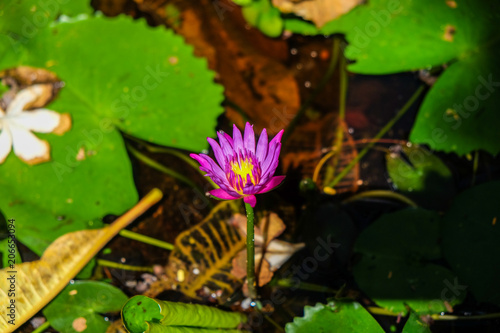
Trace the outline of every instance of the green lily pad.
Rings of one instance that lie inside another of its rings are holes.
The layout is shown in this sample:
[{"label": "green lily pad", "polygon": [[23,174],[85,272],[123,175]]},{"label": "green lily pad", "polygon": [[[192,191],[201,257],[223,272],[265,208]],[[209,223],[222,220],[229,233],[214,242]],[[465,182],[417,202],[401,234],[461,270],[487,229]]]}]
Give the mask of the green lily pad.
[{"label": "green lily pad", "polygon": [[427,95],[421,107],[410,137],[413,142],[429,144],[433,149],[448,151],[464,154],[477,149],[483,149],[493,154],[500,152],[500,133],[496,127],[500,120],[496,107],[500,101],[499,85],[500,69],[496,62],[500,54],[500,47],[497,30],[493,28],[500,17],[499,3],[468,0],[453,2],[427,0],[411,1],[373,0],[367,4],[356,8],[340,20],[329,23],[322,29],[332,32],[344,32],[349,43],[345,56],[355,62],[349,66],[349,71],[365,74],[387,74],[428,68],[447,64],[447,67]]},{"label": "green lily pad", "polygon": [[118,312],[128,299],[126,295],[119,289],[109,284],[95,281],[76,281],[67,287],[42,311],[53,328],[60,332],[71,333],[78,333],[87,332],[92,333],[105,332],[110,323],[104,316],[108,313]]},{"label": "green lily pad", "polygon": [[[19,226],[17,238],[39,254],[57,237],[70,231],[103,226],[99,219],[108,214],[121,214],[138,200],[133,180],[131,166],[120,131],[159,144],[197,151],[207,148],[205,137],[212,135],[217,116],[221,113],[222,87],[214,83],[214,73],[208,70],[206,60],[194,57],[192,48],[170,30],[148,27],[143,20],[135,21],[127,17],[110,18],[79,16],[78,19],[65,19],[51,24],[21,42],[12,37],[20,25],[2,25],[0,37],[0,70],[20,65],[44,68],[54,72],[65,84],[57,98],[46,108],[71,114],[73,126],[70,131],[61,136],[50,134],[36,134],[51,144],[52,161],[34,166],[25,165],[12,153],[0,167],[0,183],[5,194],[0,199],[0,209],[7,215],[17,219]],[[24,14],[32,8],[34,2],[25,1],[12,12],[21,23]],[[12,42],[19,46],[14,53]]]},{"label": "green lily pad", "polygon": [[500,133],[497,126],[500,122],[500,113],[497,112],[497,108],[500,103],[500,80],[500,68],[497,64],[497,60],[500,56],[500,48],[490,51],[484,50],[482,55],[474,55],[474,59],[463,59],[451,65],[441,76],[429,92],[420,108],[418,116],[414,124],[410,137],[413,142],[428,144],[433,149],[456,153],[462,155],[472,151],[482,149],[494,155],[500,151]]},{"label": "green lily pad", "polygon": [[479,301],[492,303],[500,306],[500,286],[498,277],[500,276],[500,222],[496,222],[500,215],[500,206],[498,202],[498,194],[500,190],[500,182],[496,181],[476,186],[460,194],[456,197],[450,210],[444,217],[443,244],[444,255],[454,271],[458,274],[458,279],[447,289],[447,297],[457,297],[469,290]]},{"label": "green lily pad", "polygon": [[307,306],[304,309],[304,317],[295,317],[292,323],[286,324],[285,331],[289,333],[329,332],[334,331],[340,333],[355,332],[382,333],[384,331],[370,313],[363,308],[358,302],[332,302],[326,305],[318,303],[315,307]]},{"label": "green lily pad", "polygon": [[500,133],[497,129],[500,117],[496,109],[500,101],[500,66],[496,65],[500,54],[499,32],[494,28],[500,17],[500,3],[469,0],[457,1],[435,1],[431,0],[413,1],[372,0],[366,4],[358,6],[348,13],[325,24],[322,28],[317,30],[307,22],[292,18],[285,19],[285,28],[294,32],[308,34],[328,34],[343,33],[349,43],[345,53],[346,57],[354,61],[348,68],[355,73],[380,75],[431,68],[435,66],[446,66],[444,71],[430,90],[421,106],[410,136],[413,142],[427,144],[433,149],[456,153],[461,155],[480,149],[496,154],[500,151]]},{"label": "green lily pad", "polygon": [[435,155],[423,147],[413,145],[411,146],[402,146],[400,151],[394,151],[386,154],[386,164],[389,175],[396,189],[404,194],[429,208],[436,208],[440,207],[453,197],[455,188],[451,172],[447,166]]},{"label": "green lily pad", "polygon": [[438,245],[441,225],[439,215],[435,212],[412,208],[384,215],[363,231],[360,235],[355,245],[355,251],[362,255],[361,259],[353,268],[354,277],[360,288],[364,292],[380,306],[395,313],[407,313],[406,305],[419,313],[438,313],[447,310],[445,300],[452,306],[461,302],[465,298],[465,293],[452,299],[443,299],[442,293],[449,283],[453,283],[455,275],[445,267],[432,263],[433,260],[440,259],[442,255]]}]

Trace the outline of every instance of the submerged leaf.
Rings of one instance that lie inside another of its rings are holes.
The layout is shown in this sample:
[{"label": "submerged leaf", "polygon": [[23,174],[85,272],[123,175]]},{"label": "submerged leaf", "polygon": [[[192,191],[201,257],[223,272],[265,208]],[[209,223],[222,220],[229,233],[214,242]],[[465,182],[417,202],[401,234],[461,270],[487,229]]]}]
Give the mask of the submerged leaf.
[{"label": "submerged leaf", "polygon": [[435,264],[434,261],[442,258],[441,250],[439,245],[441,222],[440,216],[435,212],[422,209],[407,209],[383,215],[361,233],[355,245],[355,251],[362,255],[361,260],[355,264],[353,271],[355,279],[361,289],[380,306],[395,313],[407,313],[407,306],[421,314],[427,314],[448,311],[449,307],[461,303],[465,297],[465,292],[451,299],[442,298],[443,290],[456,279],[454,273],[442,266]]},{"label": "submerged leaf", "polygon": [[386,162],[387,170],[396,189],[403,193],[407,196],[430,208],[435,208],[440,207],[451,199],[455,192],[455,188],[451,171],[436,155],[424,148],[416,145],[397,147],[390,152],[386,154]]}]

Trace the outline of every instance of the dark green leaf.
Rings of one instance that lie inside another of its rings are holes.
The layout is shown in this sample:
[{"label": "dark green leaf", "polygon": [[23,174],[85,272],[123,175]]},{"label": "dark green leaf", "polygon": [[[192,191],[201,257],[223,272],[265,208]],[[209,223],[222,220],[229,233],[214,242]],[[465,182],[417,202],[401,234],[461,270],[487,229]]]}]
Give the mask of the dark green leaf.
[{"label": "dark green leaf", "polygon": [[496,222],[500,215],[500,206],[498,200],[498,194],[500,190],[500,182],[496,181],[473,187],[457,196],[450,210],[444,217],[443,244],[444,254],[451,267],[458,275],[457,279],[451,280],[444,295],[448,298],[453,299],[461,296],[470,290],[479,301],[488,302],[500,305],[500,286],[498,278],[500,274],[500,222]]},{"label": "dark green leaf", "polygon": [[442,292],[455,277],[450,270],[431,262],[442,257],[438,243],[440,236],[440,218],[437,213],[420,209],[407,209],[393,213],[384,215],[362,232],[355,245],[355,251],[362,254],[362,258],[353,268],[354,277],[361,289],[380,306],[396,313],[407,313],[406,305],[420,313],[436,313],[448,310],[445,303],[446,300],[452,305],[462,302],[465,294],[451,300],[442,298]]}]

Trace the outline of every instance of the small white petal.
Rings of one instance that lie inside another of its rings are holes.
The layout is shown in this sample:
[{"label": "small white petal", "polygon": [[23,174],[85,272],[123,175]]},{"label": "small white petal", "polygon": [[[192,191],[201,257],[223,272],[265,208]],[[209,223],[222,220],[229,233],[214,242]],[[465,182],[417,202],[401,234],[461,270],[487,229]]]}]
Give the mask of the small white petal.
[{"label": "small white petal", "polygon": [[14,96],[14,98],[8,106],[6,112],[9,115],[13,115],[22,112],[24,107],[29,103],[34,101],[42,94],[43,90],[43,86],[39,85],[34,85],[30,87],[22,90]]},{"label": "small white petal", "polygon": [[46,109],[38,109],[31,111],[25,111],[8,120],[15,124],[19,127],[22,127],[29,130],[41,133],[50,133],[59,126],[61,120],[61,116],[59,113]]},{"label": "small white petal", "polygon": [[10,152],[12,147],[12,139],[11,134],[9,128],[5,126],[2,130],[0,134],[0,163],[3,163]]},{"label": "small white petal", "polygon": [[15,154],[20,158],[26,162],[30,164],[34,164],[49,160],[50,158],[50,147],[47,142],[40,139],[33,134],[28,130],[17,126],[13,124],[9,124],[9,128],[11,132],[12,136],[13,146]]}]

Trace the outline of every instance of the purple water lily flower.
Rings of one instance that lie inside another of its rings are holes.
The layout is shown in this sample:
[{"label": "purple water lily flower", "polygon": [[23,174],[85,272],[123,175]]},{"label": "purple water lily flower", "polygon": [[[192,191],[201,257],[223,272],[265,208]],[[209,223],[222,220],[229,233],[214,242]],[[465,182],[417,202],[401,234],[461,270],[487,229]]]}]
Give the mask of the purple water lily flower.
[{"label": "purple water lily flower", "polygon": [[256,147],[253,126],[247,122],[243,138],[239,129],[233,124],[233,137],[221,132],[217,133],[220,144],[211,138],[206,138],[214,152],[217,163],[211,158],[205,154],[191,154],[190,156],[201,164],[200,170],[204,171],[220,188],[210,191],[210,195],[221,199],[230,200],[244,198],[244,202],[254,207],[256,203],[255,194],[268,192],[277,186],[284,180],[285,176],[273,176],[278,165],[283,129],[268,143],[267,129],[263,129]]}]

